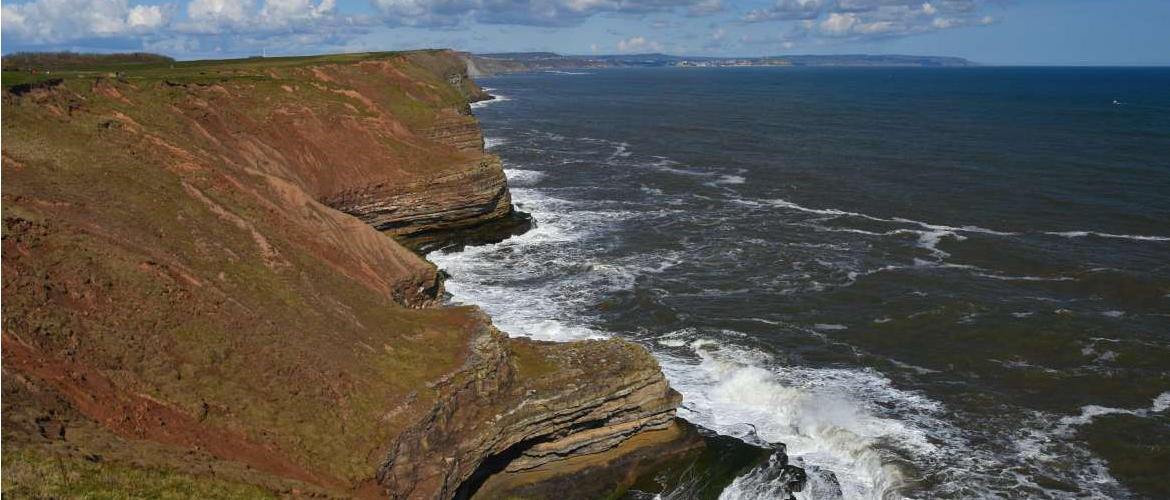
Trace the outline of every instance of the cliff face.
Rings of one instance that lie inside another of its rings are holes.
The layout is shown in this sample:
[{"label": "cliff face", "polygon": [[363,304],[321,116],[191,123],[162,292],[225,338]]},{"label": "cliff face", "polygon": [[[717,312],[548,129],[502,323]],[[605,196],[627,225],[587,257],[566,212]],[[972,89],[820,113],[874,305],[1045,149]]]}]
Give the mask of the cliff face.
[{"label": "cliff face", "polygon": [[[392,486],[392,498],[469,498],[489,475],[505,468],[517,470],[530,469],[580,456],[608,452],[639,432],[665,429],[673,424],[674,409],[682,398],[667,386],[655,363],[642,348],[620,341],[593,341],[570,344],[543,343],[524,340],[509,341],[493,329],[481,333],[473,343],[474,366],[442,383],[438,390],[441,395],[426,414],[395,439],[379,469],[379,480]],[[435,453],[443,453],[443,460],[434,460]]]},{"label": "cliff face", "polygon": [[538,471],[544,479],[654,462],[696,443],[671,423],[678,398],[644,350],[621,341],[550,344],[506,338],[475,308],[438,306],[443,286],[437,269],[378,230],[405,235],[470,226],[505,217],[512,208],[499,160],[482,152],[482,138],[466,103],[484,97],[450,51],[163,64],[130,68],[120,74],[60,71],[63,81],[7,89],[3,96],[3,439],[5,495],[63,497],[163,490],[190,498],[291,496],[442,499],[493,496],[490,479],[510,472]]}]

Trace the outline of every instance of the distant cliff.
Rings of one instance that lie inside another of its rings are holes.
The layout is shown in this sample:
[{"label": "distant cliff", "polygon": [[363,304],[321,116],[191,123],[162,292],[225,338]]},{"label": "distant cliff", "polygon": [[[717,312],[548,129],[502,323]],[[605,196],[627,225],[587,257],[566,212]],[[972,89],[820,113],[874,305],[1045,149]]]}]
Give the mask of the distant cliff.
[{"label": "distant cliff", "polygon": [[655,361],[640,346],[617,340],[555,344],[507,338],[475,307],[442,307],[442,274],[435,266],[393,240],[480,226],[513,216],[510,197],[499,159],[483,152],[480,128],[467,103],[488,97],[467,77],[465,63],[449,50],[311,57],[183,62],[65,70],[12,85],[6,73],[3,97],[3,478],[5,497],[66,498],[161,496],[169,498],[497,498],[570,479],[576,487],[549,486],[559,499],[602,497],[621,490],[642,472],[703,446],[696,434],[673,419],[680,397],[667,384]]},{"label": "distant cliff", "polygon": [[773,66],[858,67],[960,67],[977,65],[965,59],[956,57],[891,55],[801,55],[754,57],[729,57],[679,56],[659,54],[603,55],[563,55],[547,52],[525,52],[521,53],[496,53],[482,54],[460,53],[460,57],[464,59],[472,76],[487,76],[495,74],[540,71],[556,71],[569,69],[615,67],[718,67]]}]

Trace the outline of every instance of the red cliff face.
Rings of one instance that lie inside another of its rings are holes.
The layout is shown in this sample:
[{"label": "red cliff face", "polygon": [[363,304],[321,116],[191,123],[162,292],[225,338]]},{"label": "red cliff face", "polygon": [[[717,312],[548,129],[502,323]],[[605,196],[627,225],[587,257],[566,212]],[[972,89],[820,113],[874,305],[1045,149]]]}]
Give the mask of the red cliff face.
[{"label": "red cliff face", "polygon": [[595,472],[618,487],[629,471],[695,445],[672,421],[678,398],[645,350],[622,341],[551,344],[506,338],[475,308],[438,306],[442,285],[436,268],[377,229],[400,235],[470,226],[508,215],[512,207],[499,160],[482,152],[482,137],[466,102],[483,96],[452,52],[428,51],[129,67],[117,77],[62,71],[63,82],[6,90],[3,96],[3,434],[5,495],[55,497],[169,490],[179,497],[495,498],[524,485]]}]

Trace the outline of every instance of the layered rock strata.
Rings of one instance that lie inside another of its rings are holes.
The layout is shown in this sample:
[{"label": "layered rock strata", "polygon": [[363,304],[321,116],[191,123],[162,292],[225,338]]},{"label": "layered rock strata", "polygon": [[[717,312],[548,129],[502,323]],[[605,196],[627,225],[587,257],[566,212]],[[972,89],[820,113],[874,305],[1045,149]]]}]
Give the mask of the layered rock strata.
[{"label": "layered rock strata", "polygon": [[[579,456],[598,454],[614,449],[639,433],[664,429],[673,425],[675,408],[682,398],[668,386],[653,359],[640,347],[618,340],[581,342],[568,344],[536,342],[522,339],[508,340],[495,330],[485,330],[475,338],[471,365],[436,388],[441,395],[424,417],[395,439],[379,469],[379,480],[391,486],[391,498],[470,498],[487,477],[502,470],[556,469],[561,463]],[[442,450],[442,460],[434,460],[437,450]]]},{"label": "layered rock strata", "polygon": [[365,186],[326,197],[323,201],[330,206],[354,215],[364,222],[380,230],[396,235],[408,235],[431,231],[453,229],[477,225],[508,216],[512,210],[511,198],[500,160],[493,155],[485,155],[457,169],[449,170],[423,179],[389,185]]}]

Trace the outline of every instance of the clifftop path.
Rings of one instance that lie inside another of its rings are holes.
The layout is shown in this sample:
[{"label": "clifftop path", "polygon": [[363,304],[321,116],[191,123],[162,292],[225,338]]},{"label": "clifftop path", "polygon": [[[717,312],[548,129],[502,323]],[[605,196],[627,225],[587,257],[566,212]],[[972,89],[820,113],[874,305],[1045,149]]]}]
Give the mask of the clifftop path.
[{"label": "clifftop path", "polygon": [[467,103],[487,96],[467,77],[464,63],[449,50],[311,57],[147,64],[62,70],[36,82],[5,73],[3,100],[3,480],[5,497],[137,496],[162,491],[172,498],[250,498],[293,497],[449,499],[506,495],[507,474],[544,481],[605,477],[591,484],[618,490],[633,472],[701,445],[672,418],[679,400],[647,352],[619,340],[553,344],[506,338],[474,307],[439,307],[443,283],[436,267],[390,238],[472,226],[506,217],[513,211],[500,161],[482,150],[482,135]]}]

